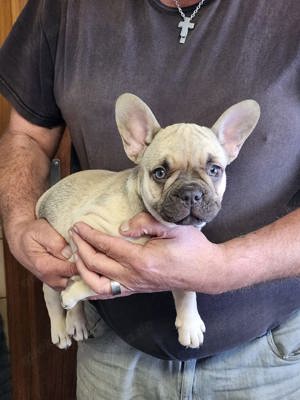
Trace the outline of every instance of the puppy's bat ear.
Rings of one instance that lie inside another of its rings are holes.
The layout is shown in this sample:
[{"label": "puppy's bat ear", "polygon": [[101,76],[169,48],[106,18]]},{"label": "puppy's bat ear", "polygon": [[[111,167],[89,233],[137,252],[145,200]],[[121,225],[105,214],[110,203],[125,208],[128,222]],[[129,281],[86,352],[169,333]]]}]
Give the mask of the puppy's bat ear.
[{"label": "puppy's bat ear", "polygon": [[139,163],[145,149],[151,142],[155,134],[160,130],[160,126],[154,115],[148,106],[139,98],[133,94],[125,93],[118,98],[116,104],[116,121],[123,143],[126,154],[134,163]]},{"label": "puppy's bat ear", "polygon": [[227,154],[228,158],[228,164],[232,162],[237,156],[244,142],[254,129],[260,117],[260,108],[258,103],[253,100],[246,100],[232,106],[224,112],[211,129],[214,131]]}]

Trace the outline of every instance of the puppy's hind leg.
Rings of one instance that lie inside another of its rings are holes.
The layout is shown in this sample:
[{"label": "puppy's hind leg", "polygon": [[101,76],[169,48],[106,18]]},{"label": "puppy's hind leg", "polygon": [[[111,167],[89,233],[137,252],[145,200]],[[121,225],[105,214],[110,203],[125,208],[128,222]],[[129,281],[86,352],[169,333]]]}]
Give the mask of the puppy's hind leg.
[{"label": "puppy's hind leg", "polygon": [[73,337],[73,339],[77,341],[81,341],[88,338],[88,334],[87,323],[84,310],[83,308],[83,304],[84,303],[80,302],[77,304],[71,309],[67,311],[66,320],[66,329],[69,336]]},{"label": "puppy's hind leg", "polygon": [[60,293],[56,291],[44,283],[43,288],[44,296],[50,320],[51,328],[51,337],[52,343],[56,345],[61,349],[65,349],[71,346],[71,339],[66,330],[66,319],[65,312],[61,305],[61,300]]}]

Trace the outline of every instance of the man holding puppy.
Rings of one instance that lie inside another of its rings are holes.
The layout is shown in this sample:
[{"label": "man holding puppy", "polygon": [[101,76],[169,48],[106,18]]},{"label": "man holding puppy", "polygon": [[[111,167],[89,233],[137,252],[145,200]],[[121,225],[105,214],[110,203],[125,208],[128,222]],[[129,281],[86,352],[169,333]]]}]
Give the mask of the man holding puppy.
[{"label": "man holding puppy", "polygon": [[[103,301],[93,302],[102,318],[93,331],[95,338],[79,345],[78,368],[78,398],[134,398],[277,399],[298,399],[300,392],[299,376],[300,368],[298,329],[300,325],[300,291],[299,211],[295,210],[299,183],[299,125],[299,9],[293,0],[282,2],[208,0],[204,2],[155,0],[142,1],[76,2],[30,0],[26,8],[0,54],[0,88],[14,106],[8,128],[1,141],[0,154],[0,200],[2,220],[11,251],[22,264],[50,286],[64,289],[68,280],[77,270]],[[163,125],[179,122],[193,122],[210,126],[227,107],[245,98],[253,98],[261,105],[262,117],[255,131],[244,146],[239,157],[228,169],[227,189],[220,213],[202,233],[191,227],[167,228],[144,215],[138,216],[120,229],[124,236],[138,236],[145,232],[154,238],[143,247],[104,235],[79,222],[74,228],[73,236],[78,249],[76,267],[67,261],[69,254],[64,240],[43,220],[35,220],[34,208],[36,201],[46,186],[49,164],[57,146],[65,123],[69,126],[72,138],[82,169],[104,168],[118,170],[128,166],[120,144],[113,117],[113,105],[116,98],[125,91],[137,94],[149,104]],[[186,349],[178,344],[173,318],[174,309],[168,291],[178,286],[179,281],[182,285],[181,289],[198,291],[198,307],[207,329],[204,344],[198,349]],[[122,299],[113,299],[111,281],[120,282]],[[94,308],[89,307],[90,318],[100,319]]]}]

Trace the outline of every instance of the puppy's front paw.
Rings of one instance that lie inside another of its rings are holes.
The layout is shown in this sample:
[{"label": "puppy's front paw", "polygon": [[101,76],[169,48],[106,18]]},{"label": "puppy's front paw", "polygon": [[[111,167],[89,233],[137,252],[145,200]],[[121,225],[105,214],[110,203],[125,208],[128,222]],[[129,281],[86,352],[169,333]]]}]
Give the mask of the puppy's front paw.
[{"label": "puppy's front paw", "polygon": [[73,291],[71,290],[72,284],[73,286],[75,282],[70,281],[70,282],[66,288],[66,289],[61,292],[61,304],[64,309],[69,310],[76,306],[77,302],[78,304],[78,299],[75,298],[74,295]]},{"label": "puppy's front paw", "polygon": [[71,310],[70,309],[67,313],[66,322],[66,328],[68,335],[69,335],[74,338],[73,339],[77,341],[81,341],[87,339],[88,339],[88,335],[87,322],[84,314],[82,309],[82,305],[78,304],[76,307]]},{"label": "puppy's front paw", "polygon": [[58,320],[57,320],[53,323],[51,323],[51,337],[52,343],[61,349],[66,349],[71,346],[71,339],[66,330],[66,323],[64,319],[60,319]]},{"label": "puppy's front paw", "polygon": [[90,289],[88,285],[78,276],[73,276],[69,281],[66,289],[61,292],[61,303],[64,309],[70,310],[77,305],[80,301],[92,296],[95,296],[97,293]]},{"label": "puppy's front paw", "polygon": [[178,339],[180,344],[186,347],[191,348],[199,348],[203,344],[204,338],[204,333],[206,329],[204,323],[198,314],[191,317],[182,319],[177,316],[176,320],[175,325],[178,331]]}]

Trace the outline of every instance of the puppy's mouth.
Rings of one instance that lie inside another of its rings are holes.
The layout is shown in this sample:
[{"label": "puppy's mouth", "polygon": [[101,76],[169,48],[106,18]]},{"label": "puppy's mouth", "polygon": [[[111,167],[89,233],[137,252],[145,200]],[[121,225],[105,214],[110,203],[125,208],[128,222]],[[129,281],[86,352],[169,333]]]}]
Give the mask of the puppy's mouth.
[{"label": "puppy's mouth", "polygon": [[195,216],[191,214],[190,214],[185,217],[177,221],[173,221],[175,224],[180,225],[201,225],[207,222],[201,218]]},{"label": "puppy's mouth", "polygon": [[159,213],[161,217],[164,221],[174,223],[177,225],[185,225],[202,226],[211,221],[217,214],[219,210],[219,208],[216,204],[215,207],[211,206],[209,212],[199,212],[199,209],[195,209],[191,208],[190,210],[184,209],[178,209],[172,212],[171,213],[165,210]]}]

